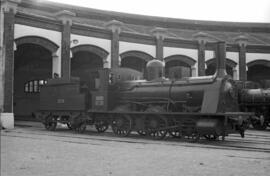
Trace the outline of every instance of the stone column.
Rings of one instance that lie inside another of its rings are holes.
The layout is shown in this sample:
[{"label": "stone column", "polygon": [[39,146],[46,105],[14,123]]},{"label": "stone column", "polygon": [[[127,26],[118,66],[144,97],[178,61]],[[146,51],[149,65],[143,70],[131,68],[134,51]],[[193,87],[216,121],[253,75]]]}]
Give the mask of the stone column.
[{"label": "stone column", "polygon": [[208,38],[208,34],[206,33],[200,32],[193,35],[193,37],[198,43],[198,76],[205,76],[205,46],[207,42]]},{"label": "stone column", "polygon": [[156,59],[161,60],[159,61],[164,61],[163,50],[164,45],[163,43],[166,36],[167,30],[163,28],[156,28],[151,31],[154,36],[155,36],[156,42]]},{"label": "stone column", "polygon": [[[1,122],[3,127],[8,128],[13,128],[14,126],[13,102],[14,78],[14,31],[15,15],[17,11],[17,8],[18,4],[22,1],[18,0],[7,0],[3,1],[3,0],[1,2],[1,12],[3,9],[3,16],[4,14],[3,21],[3,36],[0,36],[1,37],[3,37],[3,41],[2,56],[2,64],[4,65],[3,74],[2,79],[3,77],[3,102],[3,106],[1,111],[0,110],[1,115]],[[1,113],[2,110],[3,113]]]},{"label": "stone column", "polygon": [[239,80],[244,81],[248,80],[247,79],[246,61],[246,47],[248,42],[248,38],[245,36],[242,35],[238,37],[235,40],[235,41],[238,45],[239,47]]},{"label": "stone column", "polygon": [[121,28],[123,25],[123,23],[119,21],[115,20],[113,20],[105,24],[107,28],[111,30],[112,34],[111,43],[111,68],[115,68],[119,67],[120,64],[119,59],[119,36],[121,32]]},{"label": "stone column", "polygon": [[205,76],[205,42],[204,40],[200,40],[199,42],[198,40],[198,76]]},{"label": "stone column", "polygon": [[63,77],[67,79],[70,79],[71,70],[71,66],[70,49],[70,39],[72,22],[72,18],[76,16],[76,14],[72,12],[64,10],[57,13],[56,12],[56,17],[60,20],[61,20],[63,25],[62,27],[62,31],[61,50],[61,77]]}]

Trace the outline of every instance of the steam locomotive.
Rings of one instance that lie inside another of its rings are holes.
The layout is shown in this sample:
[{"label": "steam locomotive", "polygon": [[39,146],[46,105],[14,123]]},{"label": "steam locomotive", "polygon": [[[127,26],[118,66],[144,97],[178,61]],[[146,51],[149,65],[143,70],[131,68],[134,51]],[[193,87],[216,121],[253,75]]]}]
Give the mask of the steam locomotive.
[{"label": "steam locomotive", "polygon": [[254,112],[255,114],[251,119],[252,126],[256,129],[260,130],[264,130],[265,129],[269,126],[270,128],[270,88],[264,88],[256,87],[248,88],[250,87],[244,84],[246,83],[240,83],[240,87],[238,88],[239,92],[239,107],[241,111],[248,112]]},{"label": "steam locomotive", "polygon": [[245,130],[249,127],[251,117],[255,114],[249,111],[241,112],[239,108],[245,109],[246,104],[239,105],[239,99],[246,103],[245,96],[239,96],[237,86],[233,80],[226,74],[225,67],[225,43],[220,41],[217,45],[216,57],[217,59],[217,70],[215,74],[211,76],[185,78],[177,80],[171,80],[163,78],[164,65],[161,61],[153,60],[147,63],[147,70],[148,76],[147,80],[129,80],[142,76],[140,73],[134,70],[125,68],[109,69],[103,69],[99,70],[99,77],[96,81],[96,90],[90,90],[77,79],[69,79],[61,78],[48,80],[47,84],[41,88],[40,97],[40,110],[36,115],[44,124],[46,129],[51,130],[56,130],[57,121],[66,124],[69,128],[79,132],[83,132],[87,125],[94,125],[98,132],[105,132],[110,125],[114,133],[118,136],[127,136],[132,132],[136,132],[140,135],[144,136],[148,136],[154,139],[161,139],[168,135],[175,137],[190,137],[197,140],[203,137],[210,140],[214,140],[221,136],[223,141],[226,136],[232,133],[239,133],[243,138]]}]

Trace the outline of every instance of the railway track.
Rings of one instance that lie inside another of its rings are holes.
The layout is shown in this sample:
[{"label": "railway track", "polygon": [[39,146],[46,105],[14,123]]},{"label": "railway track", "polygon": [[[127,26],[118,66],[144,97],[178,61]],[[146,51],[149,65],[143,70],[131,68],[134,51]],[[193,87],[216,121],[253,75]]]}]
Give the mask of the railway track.
[{"label": "railway track", "polygon": [[92,145],[104,145],[103,141],[104,142],[113,142],[134,143],[146,145],[156,144],[161,145],[177,146],[192,147],[196,147],[212,149],[234,150],[249,151],[263,152],[270,153],[270,131],[262,131],[250,130],[246,132],[245,138],[241,138],[238,134],[231,134],[230,136],[226,137],[225,141],[218,140],[216,141],[210,141],[203,139],[199,140],[198,142],[194,142],[193,140],[185,138],[178,139],[170,137],[169,136],[164,139],[159,141],[150,139],[146,137],[142,137],[134,133],[127,137],[116,137],[110,129],[108,132],[102,133],[97,133],[94,129],[90,128],[83,134],[78,134],[73,132],[69,130],[65,127],[59,127],[55,132],[48,131],[40,128],[23,125],[18,125],[15,130],[5,131],[1,132],[1,136],[13,137],[18,138],[30,138],[34,140],[44,140],[65,142],[72,143]]}]

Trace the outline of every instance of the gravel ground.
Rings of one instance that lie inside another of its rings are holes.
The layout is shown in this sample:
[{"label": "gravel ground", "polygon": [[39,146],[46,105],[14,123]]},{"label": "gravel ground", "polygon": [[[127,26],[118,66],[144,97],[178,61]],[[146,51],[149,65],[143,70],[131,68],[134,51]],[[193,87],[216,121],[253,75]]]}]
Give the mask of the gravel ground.
[{"label": "gravel ground", "polygon": [[201,146],[202,144],[187,143],[182,141],[181,142],[161,141],[158,142],[145,139],[134,139],[122,140],[123,138],[112,137],[110,136],[91,136],[84,134],[74,134],[70,132],[64,131],[49,132],[40,127],[33,128],[17,126],[14,130],[5,131],[1,130],[1,176],[101,176],[109,175],[116,176],[122,176],[126,175],[135,176],[166,176],[182,175],[233,176],[249,176],[254,175],[265,176],[270,174],[270,153],[267,151],[263,152],[257,151],[245,151],[229,149],[206,148]]}]

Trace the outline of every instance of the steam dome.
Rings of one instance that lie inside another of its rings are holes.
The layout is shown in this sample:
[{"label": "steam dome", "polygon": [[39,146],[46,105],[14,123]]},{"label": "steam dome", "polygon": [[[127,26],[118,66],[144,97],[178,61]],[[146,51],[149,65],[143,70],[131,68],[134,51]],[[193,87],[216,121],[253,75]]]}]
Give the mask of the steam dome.
[{"label": "steam dome", "polygon": [[148,75],[147,79],[149,80],[153,80],[158,79],[163,77],[164,73],[165,63],[159,60],[154,59],[154,60],[149,61],[146,66]]}]

